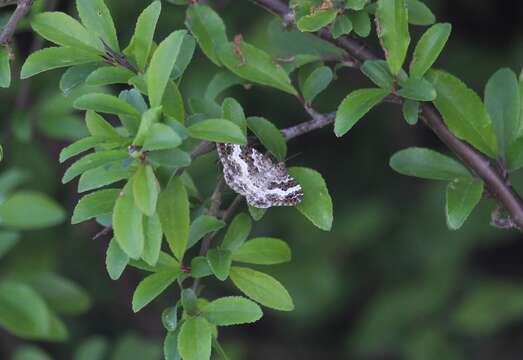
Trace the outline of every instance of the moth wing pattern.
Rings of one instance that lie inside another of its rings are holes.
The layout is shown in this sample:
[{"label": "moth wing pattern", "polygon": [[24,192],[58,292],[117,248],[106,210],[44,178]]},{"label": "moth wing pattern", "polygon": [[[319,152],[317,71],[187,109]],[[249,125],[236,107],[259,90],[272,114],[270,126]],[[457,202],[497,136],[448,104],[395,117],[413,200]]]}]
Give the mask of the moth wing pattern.
[{"label": "moth wing pattern", "polygon": [[276,163],[270,155],[263,154],[250,145],[239,145],[223,143],[217,143],[217,149],[220,160],[223,166],[224,179],[228,186],[237,193],[245,197],[248,204],[258,208],[267,208],[275,206],[296,206],[303,198],[303,192],[301,187],[288,173],[283,163]]}]

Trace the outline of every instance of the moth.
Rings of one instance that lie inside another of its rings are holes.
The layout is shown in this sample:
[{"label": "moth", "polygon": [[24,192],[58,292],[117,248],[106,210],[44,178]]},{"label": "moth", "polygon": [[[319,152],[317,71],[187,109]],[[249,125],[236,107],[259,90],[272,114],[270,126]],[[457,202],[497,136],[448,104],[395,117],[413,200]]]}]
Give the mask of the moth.
[{"label": "moth", "polygon": [[223,166],[223,172],[225,181],[229,187],[237,193],[245,197],[248,204],[257,208],[267,208],[277,206],[294,206],[301,202],[304,196],[302,188],[289,174],[283,162],[278,163],[269,155],[263,154],[251,146],[247,145],[239,145],[224,143],[216,143],[219,158]]}]

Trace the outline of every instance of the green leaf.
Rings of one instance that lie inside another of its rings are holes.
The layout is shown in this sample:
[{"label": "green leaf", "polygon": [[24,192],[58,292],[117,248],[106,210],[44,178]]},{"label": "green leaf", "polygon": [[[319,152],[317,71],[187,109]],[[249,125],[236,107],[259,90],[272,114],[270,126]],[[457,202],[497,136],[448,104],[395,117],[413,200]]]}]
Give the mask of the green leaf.
[{"label": "green leaf", "polygon": [[92,110],[98,112],[120,115],[126,115],[136,117],[140,116],[140,112],[133,106],[124,100],[111,95],[99,93],[90,93],[80,97],[74,102],[73,106],[78,109],[83,110]]},{"label": "green leaf", "polygon": [[248,205],[248,207],[249,213],[252,218],[254,221],[258,221],[262,219],[265,214],[267,210],[266,208],[262,209],[263,208],[257,208],[250,205]]},{"label": "green leaf", "polygon": [[516,74],[508,68],[504,68],[497,71],[489,80],[485,89],[485,104],[493,124],[496,135],[499,150],[499,154],[502,158],[506,158],[507,150],[518,134],[521,126],[521,104],[519,83]]},{"label": "green leaf", "polygon": [[523,166],[523,138],[520,137],[509,146],[507,153],[508,166],[509,170],[513,172],[513,171],[517,170]]},{"label": "green leaf", "polygon": [[169,331],[166,336],[164,342],[164,354],[165,360],[181,360],[181,357],[178,350],[178,339],[179,331]]},{"label": "green leaf", "polygon": [[79,200],[77,205],[74,210],[71,220],[72,225],[106,214],[110,214],[120,193],[120,189],[104,189],[86,195]]},{"label": "green leaf", "polygon": [[304,194],[303,200],[295,207],[317,227],[328,232],[331,228],[333,219],[333,214],[332,201],[325,182],[320,173],[308,168],[298,167],[289,169],[289,173],[302,187]]},{"label": "green leaf", "polygon": [[474,179],[456,179],[448,184],[446,196],[446,209],[447,225],[451,230],[455,230],[459,229],[482,198],[484,186],[482,182]]},{"label": "green leaf", "polygon": [[202,256],[195,256],[191,261],[191,271],[190,276],[196,278],[200,278],[208,276],[212,274],[214,274],[213,273],[209,265],[209,263],[206,257]]},{"label": "green leaf", "polygon": [[10,86],[11,82],[11,71],[9,55],[8,49],[5,45],[0,48],[0,87],[3,88],[7,88]]},{"label": "green leaf", "polygon": [[263,313],[260,307],[255,303],[248,299],[237,296],[226,297],[220,298],[209,303],[202,310],[202,315],[211,323],[218,326],[226,326],[243,324],[256,322],[262,317]]},{"label": "green leaf", "polygon": [[422,78],[435,62],[439,56],[449,38],[452,28],[451,24],[445,23],[436,24],[429,28],[423,35],[418,42],[415,48],[412,61],[410,65],[410,76],[414,78]]},{"label": "green leaf", "polygon": [[46,195],[42,193],[31,191],[18,191],[13,194],[4,202],[0,205],[0,218],[2,225],[12,228],[23,230],[39,229],[60,224],[65,220],[65,212],[60,205]]},{"label": "green leaf", "polygon": [[169,286],[174,282],[181,273],[180,270],[171,269],[152,274],[148,276],[139,283],[133,295],[132,304],[132,310],[136,313],[156,298]]},{"label": "green leaf", "polygon": [[346,6],[348,9],[357,10],[355,11],[363,10],[369,1],[367,0],[345,0]]},{"label": "green leaf", "polygon": [[139,208],[135,206],[132,191],[132,182],[128,182],[127,184],[121,192],[119,197],[116,201],[113,213],[112,222],[113,224],[114,236],[123,251],[132,259],[138,259],[142,255],[144,247],[143,215]]},{"label": "green leaf", "polygon": [[225,235],[221,246],[224,248],[234,252],[243,244],[249,235],[251,231],[252,226],[252,222],[249,216],[244,213],[240,213],[232,220],[229,226]]},{"label": "green leaf", "polygon": [[176,270],[180,269],[180,263],[173,258],[173,257],[162,251],[161,252],[158,261],[155,266],[151,266],[142,260],[137,260],[129,259],[129,265],[136,268],[144,271],[153,272],[160,272],[166,270]]},{"label": "green leaf", "polygon": [[346,97],[339,106],[337,111],[334,129],[336,136],[340,137],[347,133],[365,114],[382,101],[385,97],[389,95],[390,91],[385,89],[360,89],[355,91],[354,91]]},{"label": "green leaf", "polygon": [[272,58],[265,52],[243,41],[239,44],[229,43],[224,44],[218,49],[219,57],[223,64],[232,72],[238,76],[252,82],[276,88],[292,95],[297,95],[296,91],[292,85],[287,73],[285,70],[273,62]]},{"label": "green leaf", "polygon": [[171,74],[180,51],[183,40],[186,34],[186,30],[179,30],[172,33],[158,45],[152,56],[151,61],[146,74],[148,94],[150,99],[151,107],[156,107],[161,105],[164,94],[169,78],[166,74]]},{"label": "green leaf", "polygon": [[183,41],[179,56],[178,56],[174,67],[172,72],[170,76],[172,80],[178,80],[180,81],[186,69],[189,65],[193,57],[196,46],[196,42],[193,36],[189,34],[186,34]]},{"label": "green leaf", "polygon": [[259,303],[267,307],[283,311],[290,311],[294,309],[294,305],[292,299],[287,291],[280,282],[268,275],[248,268],[238,267],[232,267],[230,274],[231,279],[235,285],[239,289],[250,298]]},{"label": "green leaf", "polygon": [[207,254],[207,258],[211,269],[214,274],[219,280],[223,281],[228,278],[232,260],[232,254],[230,250],[222,249],[210,249]]},{"label": "green leaf", "polygon": [[336,19],[337,11],[336,9],[327,9],[314,12],[312,14],[306,15],[300,18],[296,23],[299,30],[303,32],[313,32],[317,31],[330,24]]},{"label": "green leaf", "polygon": [[360,69],[371,81],[381,88],[391,91],[393,87],[394,80],[392,75],[385,60],[368,60],[363,63]]},{"label": "green leaf", "polygon": [[84,172],[80,177],[78,184],[78,192],[84,192],[96,189],[126,179],[130,178],[133,172],[127,167],[123,161],[118,161],[106,164],[101,166]]},{"label": "green leaf", "polygon": [[185,167],[189,166],[191,162],[191,158],[189,154],[185,152],[178,149],[169,149],[171,150],[166,150],[152,151],[148,153],[148,159],[150,163],[154,166],[163,166],[169,168],[176,168]]},{"label": "green leaf", "polygon": [[232,122],[238,126],[242,131],[245,136],[247,132],[247,124],[244,112],[242,107],[235,99],[231,98],[226,98],[222,104],[222,117]]},{"label": "green leaf", "polygon": [[465,167],[455,160],[449,157],[432,150],[412,147],[398,152],[392,156],[389,163],[392,168],[399,173],[404,175],[417,177],[427,179],[452,181],[457,178],[463,178],[468,179],[472,177],[470,173]]},{"label": "green leaf", "polygon": [[138,130],[133,141],[132,145],[142,146],[153,124],[159,122],[161,117],[162,111],[162,107],[156,107],[147,110],[142,114]]},{"label": "green leaf", "polygon": [[408,124],[413,125],[415,125],[418,121],[418,120],[420,113],[420,103],[417,101],[406,99],[403,103],[402,109],[403,115]]},{"label": "green leaf", "polygon": [[169,149],[175,148],[181,145],[182,141],[181,137],[170,127],[161,123],[157,123],[152,125],[148,133],[145,137],[142,149],[144,151],[164,150]]},{"label": "green leaf", "polygon": [[17,244],[20,239],[20,233],[13,231],[0,231],[0,260],[4,256]]},{"label": "green leaf", "polygon": [[322,66],[317,68],[309,75],[305,81],[302,89],[302,93],[304,98],[306,102],[311,102],[322,92],[327,88],[333,79],[333,72],[328,66]]},{"label": "green leaf", "polygon": [[50,308],[60,314],[78,315],[87,311],[91,305],[91,299],[85,290],[69,280],[53,273],[41,273],[32,278],[30,282],[32,287],[43,297]]},{"label": "green leaf", "polygon": [[192,289],[188,288],[186,288],[181,291],[181,303],[185,312],[190,315],[194,315],[198,313],[198,299],[195,293]]},{"label": "green leaf", "polygon": [[107,121],[100,115],[93,111],[90,110],[86,112],[85,121],[90,134],[94,137],[109,139],[118,139],[118,140],[122,138],[116,129]]},{"label": "green leaf", "polygon": [[331,33],[334,39],[336,39],[343,35],[349,34],[352,30],[353,29],[353,25],[350,19],[347,15],[338,15],[331,28]]},{"label": "green leaf", "polygon": [[187,192],[181,179],[175,176],[171,179],[166,187],[160,194],[157,209],[163,231],[165,235],[170,248],[173,253],[179,260],[183,259],[184,254],[186,250],[188,242],[190,221],[189,212],[189,202]]},{"label": "green leaf", "polygon": [[168,116],[172,117],[176,122],[184,124],[185,119],[184,100],[180,92],[178,87],[174,81],[169,80],[166,87],[162,101],[162,105],[164,113]]},{"label": "green leaf", "polygon": [[93,137],[87,137],[79,140],[62,149],[60,153],[59,158],[60,164],[72,157],[90,149],[98,145],[101,141],[101,139]]},{"label": "green leaf", "polygon": [[144,248],[142,256],[145,262],[154,267],[157,264],[160,254],[163,234],[160,221],[158,216],[159,215],[155,214],[149,217],[144,217],[143,223],[144,231]]},{"label": "green leaf", "polygon": [[392,74],[397,75],[402,67],[405,59],[410,42],[410,38],[408,24],[408,14],[406,0],[379,0],[376,15],[378,23],[378,34],[385,52],[386,58]]},{"label": "green leaf", "polygon": [[496,156],[498,152],[497,144],[495,134],[491,120],[482,101],[477,94],[457,78],[452,75],[442,71],[430,70],[427,75],[427,79],[432,82],[437,92],[438,96],[434,102],[436,107],[442,115],[445,123],[453,134],[459,138],[468,142],[479,150],[492,157]]},{"label": "green leaf", "polygon": [[167,331],[171,332],[176,330],[177,329],[178,321],[178,304],[174,305],[176,306],[172,306],[165,309],[162,313],[162,324]]},{"label": "green leaf", "polygon": [[233,253],[233,261],[236,261],[246,263],[264,265],[269,265],[287,262],[291,261],[291,251],[288,245],[283,241],[279,239],[262,237],[253,239],[246,242]]},{"label": "green leaf", "polygon": [[70,67],[62,74],[59,85],[60,89],[65,96],[69,95],[71,91],[79,86],[84,83],[87,77],[95,70],[100,66],[96,63],[91,63],[89,64],[79,65]]},{"label": "green leaf", "polygon": [[358,11],[347,14],[352,23],[354,32],[359,36],[365,38],[370,34],[371,28],[371,21],[369,15],[367,11]]},{"label": "green leaf", "polygon": [[62,179],[62,183],[66,183],[70,181],[79,175],[88,170],[93,169],[108,163],[120,160],[126,160],[129,156],[127,152],[122,150],[111,150],[109,151],[104,151],[92,153],[88,154],[72,164],[66,171]]},{"label": "green leaf", "polygon": [[20,75],[21,79],[25,79],[45,71],[59,68],[90,63],[100,61],[101,59],[99,55],[95,53],[85,51],[78,48],[68,47],[51,47],[39,50],[31,54],[26,60],[22,67]]},{"label": "green leaf", "polygon": [[22,283],[7,281],[0,282],[0,326],[17,336],[39,339],[44,339],[48,337],[51,324],[51,314],[45,302],[39,294],[35,292],[32,288]]},{"label": "green leaf", "polygon": [[113,280],[118,280],[129,262],[129,258],[126,253],[122,250],[115,239],[111,239],[111,240],[107,249],[106,258],[106,268],[110,278]]},{"label": "green leaf", "polygon": [[152,48],[154,35],[157,23],[161,10],[161,1],[154,1],[141,13],[137,20],[134,34],[132,40],[133,47],[132,48],[132,52],[136,61],[138,68],[143,71],[145,68]]},{"label": "green leaf", "polygon": [[211,232],[217,231],[224,227],[225,223],[213,216],[207,215],[201,215],[192,222],[190,226],[189,234],[189,238],[187,248],[194,246],[202,237]]},{"label": "green leaf", "polygon": [[218,47],[223,44],[227,43],[227,37],[225,29],[225,25],[219,15],[213,10],[208,5],[198,4],[188,7],[187,11],[185,24],[194,36],[203,52],[210,60],[218,66],[222,66],[216,52]]},{"label": "green leaf", "polygon": [[188,128],[189,134],[193,138],[211,141],[246,145],[247,141],[246,137],[241,129],[235,124],[230,121],[223,119],[206,119],[193,125]]},{"label": "green leaf", "polygon": [[103,360],[105,359],[109,349],[109,345],[107,340],[100,336],[93,336],[82,341],[76,350],[74,356],[73,360]]},{"label": "green leaf", "polygon": [[31,22],[32,29],[44,38],[58,45],[64,46],[68,46],[81,49],[90,52],[100,53],[104,50],[102,44],[94,37],[75,19],[63,12],[46,12],[35,15]]},{"label": "green leaf", "polygon": [[276,126],[271,122],[261,117],[249,117],[247,120],[247,124],[249,128],[256,136],[260,141],[271,153],[275,155],[278,160],[282,161],[286,158],[287,150],[287,146],[284,138],[282,134]]},{"label": "green leaf", "polygon": [[408,19],[410,24],[416,25],[425,26],[433,24],[436,20],[435,16],[429,8],[422,2],[418,0],[407,0],[408,14]]},{"label": "green leaf", "polygon": [[16,351],[11,359],[14,360],[52,360],[49,355],[37,347],[29,345],[24,345],[26,346],[21,346],[17,347]]},{"label": "green leaf", "polygon": [[206,360],[210,359],[211,353],[211,346],[212,336],[211,327],[205,318],[200,317],[188,318],[183,324],[182,324],[178,338],[178,349],[180,354],[184,360]]},{"label": "green leaf", "polygon": [[204,98],[213,101],[223,92],[228,89],[236,85],[243,84],[246,82],[243,79],[239,77],[227,70],[225,70],[216,73],[207,85],[205,92]]},{"label": "green leaf", "polygon": [[103,0],[77,0],[76,2],[78,13],[83,24],[96,38],[100,38],[108,44],[111,48],[113,50],[117,52],[120,50],[113,20],[109,11]]},{"label": "green leaf", "polygon": [[92,86],[104,86],[114,84],[128,84],[129,80],[136,75],[131,71],[122,67],[109,66],[105,66],[97,69],[90,74],[85,80],[86,84]]},{"label": "green leaf", "polygon": [[433,101],[438,96],[434,87],[431,83],[424,79],[409,78],[406,82],[401,82],[401,88],[398,92],[398,95],[407,99],[418,101]]},{"label": "green leaf", "polygon": [[139,166],[138,169],[133,178],[133,194],[136,206],[141,210],[144,215],[151,216],[155,213],[160,187],[155,175],[153,169],[149,164],[144,166]]}]

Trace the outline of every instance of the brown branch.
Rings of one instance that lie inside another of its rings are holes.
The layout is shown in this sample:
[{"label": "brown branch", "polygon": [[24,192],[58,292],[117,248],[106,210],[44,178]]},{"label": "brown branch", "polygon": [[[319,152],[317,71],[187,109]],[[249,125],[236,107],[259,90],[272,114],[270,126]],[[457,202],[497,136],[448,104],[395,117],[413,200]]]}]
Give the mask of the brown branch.
[{"label": "brown branch", "polygon": [[[488,189],[511,215],[514,224],[519,230],[523,229],[523,200],[507,182],[496,168],[492,161],[451,133],[444,123],[442,118],[432,104],[426,103],[422,103],[421,107],[422,111],[422,120],[458,158],[462,160],[471,171],[483,181]],[[340,37],[335,40],[328,29],[325,28],[316,33],[317,36],[338,46],[343,49],[361,63],[368,60],[378,59],[378,57],[364,45],[359,41],[349,36]],[[284,25],[289,26],[289,19],[294,17],[291,9],[280,0],[250,0],[253,2],[281,17],[284,21]]]},{"label": "brown branch", "polygon": [[30,10],[34,0],[20,0],[15,10],[7,23],[0,34],[0,45],[4,45],[8,44],[11,40],[15,32],[16,28],[18,24],[22,19]]}]

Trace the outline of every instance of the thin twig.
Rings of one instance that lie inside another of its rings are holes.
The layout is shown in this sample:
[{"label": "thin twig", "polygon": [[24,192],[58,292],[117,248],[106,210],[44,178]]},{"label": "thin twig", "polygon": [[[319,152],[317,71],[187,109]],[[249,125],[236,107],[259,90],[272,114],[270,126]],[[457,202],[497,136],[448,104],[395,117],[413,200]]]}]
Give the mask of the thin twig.
[{"label": "thin twig", "polygon": [[[422,103],[422,120],[440,139],[445,145],[461,159],[474,174],[483,180],[489,190],[510,214],[514,224],[520,231],[523,229],[523,200],[503,177],[487,157],[456,137],[445,125],[441,116],[434,107],[434,106],[428,103]],[[334,39],[328,29],[325,28],[314,34],[319,37],[334,44],[343,49],[361,63],[368,60],[378,59],[378,57],[364,45],[360,41],[348,36],[344,36]],[[279,0],[250,0],[262,7],[267,9],[281,17],[284,21],[284,25],[288,25],[288,20],[293,12],[286,4]]]},{"label": "thin twig", "polygon": [[22,19],[30,10],[34,0],[20,0],[15,10],[7,23],[0,34],[0,45],[4,45],[8,44],[11,40],[15,32],[16,28],[18,24]]}]

